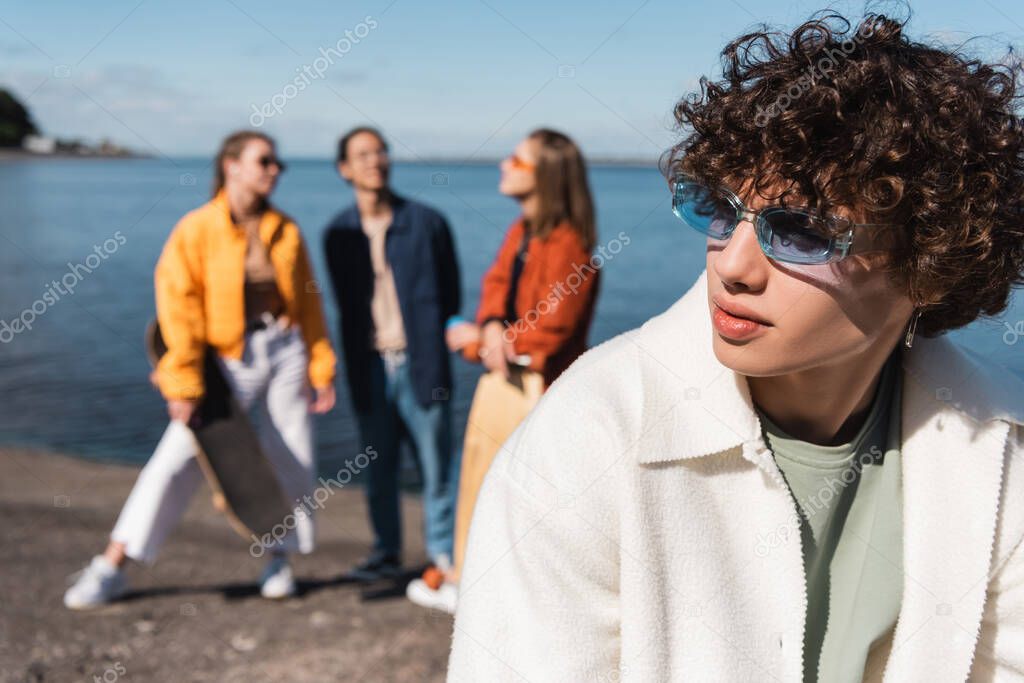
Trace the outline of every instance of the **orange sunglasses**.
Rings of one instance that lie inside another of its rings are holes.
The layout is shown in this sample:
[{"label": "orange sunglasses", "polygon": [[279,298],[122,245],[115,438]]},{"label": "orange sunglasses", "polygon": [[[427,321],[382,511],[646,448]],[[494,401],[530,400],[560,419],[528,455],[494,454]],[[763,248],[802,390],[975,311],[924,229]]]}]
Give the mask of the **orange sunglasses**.
[{"label": "orange sunglasses", "polygon": [[522,159],[514,153],[506,157],[509,164],[513,169],[520,170],[531,171],[535,170],[535,165]]}]

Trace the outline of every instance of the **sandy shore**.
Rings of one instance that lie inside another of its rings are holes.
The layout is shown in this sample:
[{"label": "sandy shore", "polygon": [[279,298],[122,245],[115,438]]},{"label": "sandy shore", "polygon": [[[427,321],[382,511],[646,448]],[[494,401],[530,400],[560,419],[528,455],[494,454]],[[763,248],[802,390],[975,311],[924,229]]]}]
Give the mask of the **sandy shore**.
[{"label": "sandy shore", "polygon": [[[260,599],[255,583],[263,564],[249,555],[248,546],[211,506],[208,488],[201,489],[182,523],[153,567],[130,565],[131,592],[123,602],[88,613],[67,612],[61,602],[66,576],[81,568],[103,545],[138,471],[135,467],[95,463],[48,453],[0,448],[0,514],[3,520],[3,550],[0,554],[2,589],[0,616],[0,679],[7,681],[256,681],[443,681],[452,627],[451,617],[417,608],[404,598],[404,581],[362,586],[340,580],[341,573],[367,550],[370,538],[360,489],[335,492],[318,514],[318,551],[296,559],[294,567],[300,580],[300,596],[276,603]],[[406,497],[404,511],[407,563],[422,563],[419,500]]]}]

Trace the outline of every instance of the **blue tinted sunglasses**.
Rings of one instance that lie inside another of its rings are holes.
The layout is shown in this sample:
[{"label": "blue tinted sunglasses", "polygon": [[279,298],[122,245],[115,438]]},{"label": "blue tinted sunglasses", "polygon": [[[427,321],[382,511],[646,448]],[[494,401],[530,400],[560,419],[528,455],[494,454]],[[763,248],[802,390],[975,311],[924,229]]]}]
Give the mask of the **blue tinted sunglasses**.
[{"label": "blue tinted sunglasses", "polygon": [[676,216],[692,228],[716,240],[728,240],[740,222],[746,220],[753,223],[760,247],[767,257],[779,262],[795,264],[822,264],[840,260],[854,252],[854,231],[860,228],[891,227],[891,224],[855,223],[844,217],[836,216],[821,216],[809,209],[778,206],[765,207],[757,211],[747,208],[736,194],[724,187],[711,188],[689,177],[683,176],[673,184],[672,209]]}]

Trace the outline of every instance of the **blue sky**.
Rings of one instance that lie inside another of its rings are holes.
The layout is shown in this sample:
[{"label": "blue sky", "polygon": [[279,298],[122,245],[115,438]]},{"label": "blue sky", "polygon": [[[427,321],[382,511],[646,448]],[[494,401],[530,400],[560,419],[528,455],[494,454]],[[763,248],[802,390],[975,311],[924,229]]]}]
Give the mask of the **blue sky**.
[{"label": "blue sky", "polygon": [[[51,2],[0,0],[0,82],[27,102],[44,133],[95,140],[105,137],[153,154],[210,156],[222,135],[256,120],[253,107],[280,105],[259,123],[277,138],[286,156],[330,156],[339,132],[358,123],[375,123],[390,136],[397,156],[410,159],[440,156],[491,159],[504,155],[527,132],[540,124],[560,128],[576,138],[590,157],[654,157],[675,140],[670,112],[676,98],[695,87],[700,74],[716,74],[719,51],[726,41],[760,22],[790,27],[824,6],[824,2],[751,0],[578,2],[479,0],[273,3],[265,0]],[[1024,7],[1009,0],[915,1],[910,29],[913,36],[950,43],[981,34],[971,49],[982,56],[997,54],[1009,43],[1024,44]],[[859,17],[865,4],[835,1],[829,5]],[[300,91],[286,88],[298,78],[308,85]],[[335,48],[328,62],[319,51]]]}]

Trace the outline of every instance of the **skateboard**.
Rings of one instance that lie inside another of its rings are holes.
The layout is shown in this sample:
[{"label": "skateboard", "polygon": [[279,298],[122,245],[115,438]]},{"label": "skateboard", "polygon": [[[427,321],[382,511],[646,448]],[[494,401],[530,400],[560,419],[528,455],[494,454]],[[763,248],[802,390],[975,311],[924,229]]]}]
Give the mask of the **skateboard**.
[{"label": "skateboard", "polygon": [[[283,524],[293,511],[282,489],[273,466],[264,453],[255,430],[244,411],[232,393],[229,385],[216,360],[216,352],[208,346],[204,362],[205,393],[189,425],[199,445],[197,459],[213,494],[213,505],[226,516],[235,530],[247,540],[268,535],[275,526]],[[145,337],[146,350],[150,363],[154,368],[167,349],[158,324],[154,319],[147,327]]]}]

